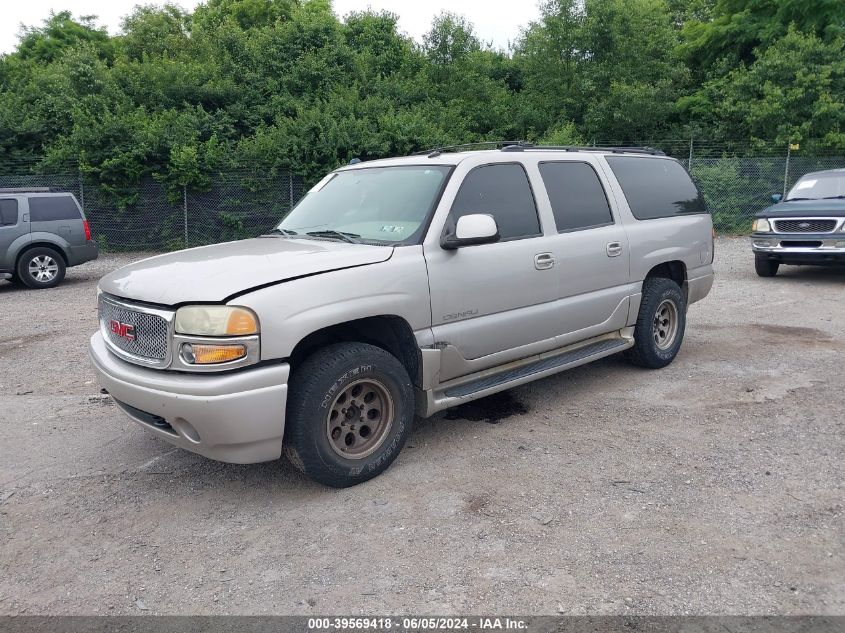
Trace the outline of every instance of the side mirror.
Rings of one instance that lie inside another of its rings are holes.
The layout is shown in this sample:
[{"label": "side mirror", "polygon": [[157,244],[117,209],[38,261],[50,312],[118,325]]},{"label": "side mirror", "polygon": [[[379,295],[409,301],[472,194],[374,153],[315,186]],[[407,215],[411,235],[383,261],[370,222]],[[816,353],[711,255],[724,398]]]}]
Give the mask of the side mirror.
[{"label": "side mirror", "polygon": [[490,214],[471,214],[460,217],[456,224],[454,232],[446,234],[441,241],[442,248],[452,250],[467,246],[497,242],[501,237],[495,220]]},{"label": "side mirror", "polygon": [[783,198],[782,194],[781,194],[776,193],[771,195],[771,198],[774,203],[779,203],[782,199]]}]

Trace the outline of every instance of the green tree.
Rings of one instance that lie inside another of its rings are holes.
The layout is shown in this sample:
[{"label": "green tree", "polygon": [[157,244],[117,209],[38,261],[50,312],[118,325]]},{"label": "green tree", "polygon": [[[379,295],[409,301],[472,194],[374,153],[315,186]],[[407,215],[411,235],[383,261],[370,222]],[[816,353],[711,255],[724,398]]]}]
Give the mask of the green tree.
[{"label": "green tree", "polygon": [[462,16],[449,12],[443,12],[434,18],[431,28],[423,37],[423,48],[430,61],[436,65],[443,66],[454,63],[464,58],[469,54],[481,49],[481,42],[475,33],[473,24]]},{"label": "green tree", "polygon": [[50,14],[41,27],[23,27],[16,53],[22,59],[33,60],[40,63],[48,63],[56,59],[64,51],[81,43],[89,43],[102,58],[110,58],[113,53],[113,46],[106,29],[95,25],[96,16],[83,16],[75,21],[68,10]]},{"label": "green tree", "polygon": [[827,41],[841,37],[845,32],[845,4],[840,0],[718,0],[712,10],[705,15],[705,19],[692,19],[684,25],[684,41],[681,51],[690,67],[700,73],[714,66],[721,58],[727,58],[731,67],[743,63],[747,64],[753,61],[756,50],[762,50],[785,34],[792,24],[796,30],[816,35]]},{"label": "green tree", "polygon": [[679,102],[690,118],[701,121],[720,136],[727,139],[748,139],[763,142],[773,142],[782,147],[791,142],[802,142],[805,148],[845,149],[845,43],[841,38],[825,42],[814,34],[801,33],[791,26],[787,34],[761,52],[755,51],[756,60],[748,66],[742,66],[724,75],[713,78],[699,91]]}]

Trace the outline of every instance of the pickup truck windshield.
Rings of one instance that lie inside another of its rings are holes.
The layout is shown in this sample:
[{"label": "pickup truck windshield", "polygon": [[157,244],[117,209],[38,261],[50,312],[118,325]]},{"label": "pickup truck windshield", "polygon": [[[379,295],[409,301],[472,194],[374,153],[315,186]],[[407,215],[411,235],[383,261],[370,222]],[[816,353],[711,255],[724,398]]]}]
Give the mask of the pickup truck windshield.
[{"label": "pickup truck windshield", "polygon": [[370,243],[409,244],[418,242],[426,228],[429,216],[439,197],[451,171],[451,166],[406,166],[363,168],[338,172],[323,180],[304,197],[277,227],[277,232],[287,235],[307,236]]},{"label": "pickup truck windshield", "polygon": [[810,174],[800,179],[790,191],[787,196],[786,200],[794,200],[798,199],[811,200],[840,198],[845,196],[845,172],[840,173],[818,174]]}]

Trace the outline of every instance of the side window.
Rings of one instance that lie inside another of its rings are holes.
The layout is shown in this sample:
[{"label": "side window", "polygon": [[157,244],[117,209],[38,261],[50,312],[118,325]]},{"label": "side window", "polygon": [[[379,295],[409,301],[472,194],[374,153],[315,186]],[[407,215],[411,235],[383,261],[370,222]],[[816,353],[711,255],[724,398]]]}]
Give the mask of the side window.
[{"label": "side window", "polygon": [[537,210],[526,172],[520,164],[494,164],[476,168],[466,176],[458,192],[451,210],[451,219],[456,222],[461,216],[478,213],[490,214],[495,218],[502,240],[506,240],[539,235],[541,231]]},{"label": "side window", "polygon": [[0,199],[0,226],[13,226],[18,224],[18,203],[16,199]]},{"label": "side window", "polygon": [[30,218],[30,222],[81,219],[81,215],[72,196],[33,196],[29,198]]},{"label": "side window", "polygon": [[676,215],[708,213],[703,199],[687,172],[677,161],[669,159],[625,156],[613,156],[607,160],[621,187],[635,218],[642,220],[669,217]]},{"label": "side window", "polygon": [[578,162],[549,162],[540,164],[539,169],[551,203],[558,232],[563,232],[606,225],[614,222],[604,189],[595,170],[589,164]]}]

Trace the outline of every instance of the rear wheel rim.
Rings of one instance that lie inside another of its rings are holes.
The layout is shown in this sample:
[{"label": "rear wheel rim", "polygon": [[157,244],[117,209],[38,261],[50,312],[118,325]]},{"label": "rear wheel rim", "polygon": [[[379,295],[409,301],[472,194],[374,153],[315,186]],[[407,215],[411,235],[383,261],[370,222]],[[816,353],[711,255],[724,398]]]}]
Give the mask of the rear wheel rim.
[{"label": "rear wheel rim", "polygon": [[48,283],[56,278],[59,269],[58,264],[54,258],[48,255],[40,255],[31,259],[28,266],[28,270],[31,277],[35,280],[41,283]]},{"label": "rear wheel rim", "polygon": [[387,387],[378,380],[370,378],[352,382],[343,389],[334,400],[326,419],[326,430],[329,443],[334,452],[346,459],[363,459],[374,453],[384,442],[393,425],[395,412],[394,401]]},{"label": "rear wheel rim", "polygon": [[669,349],[674,343],[677,336],[678,326],[678,310],[675,302],[670,299],[666,299],[659,304],[656,311],[653,322],[653,336],[656,347],[661,351]]}]

